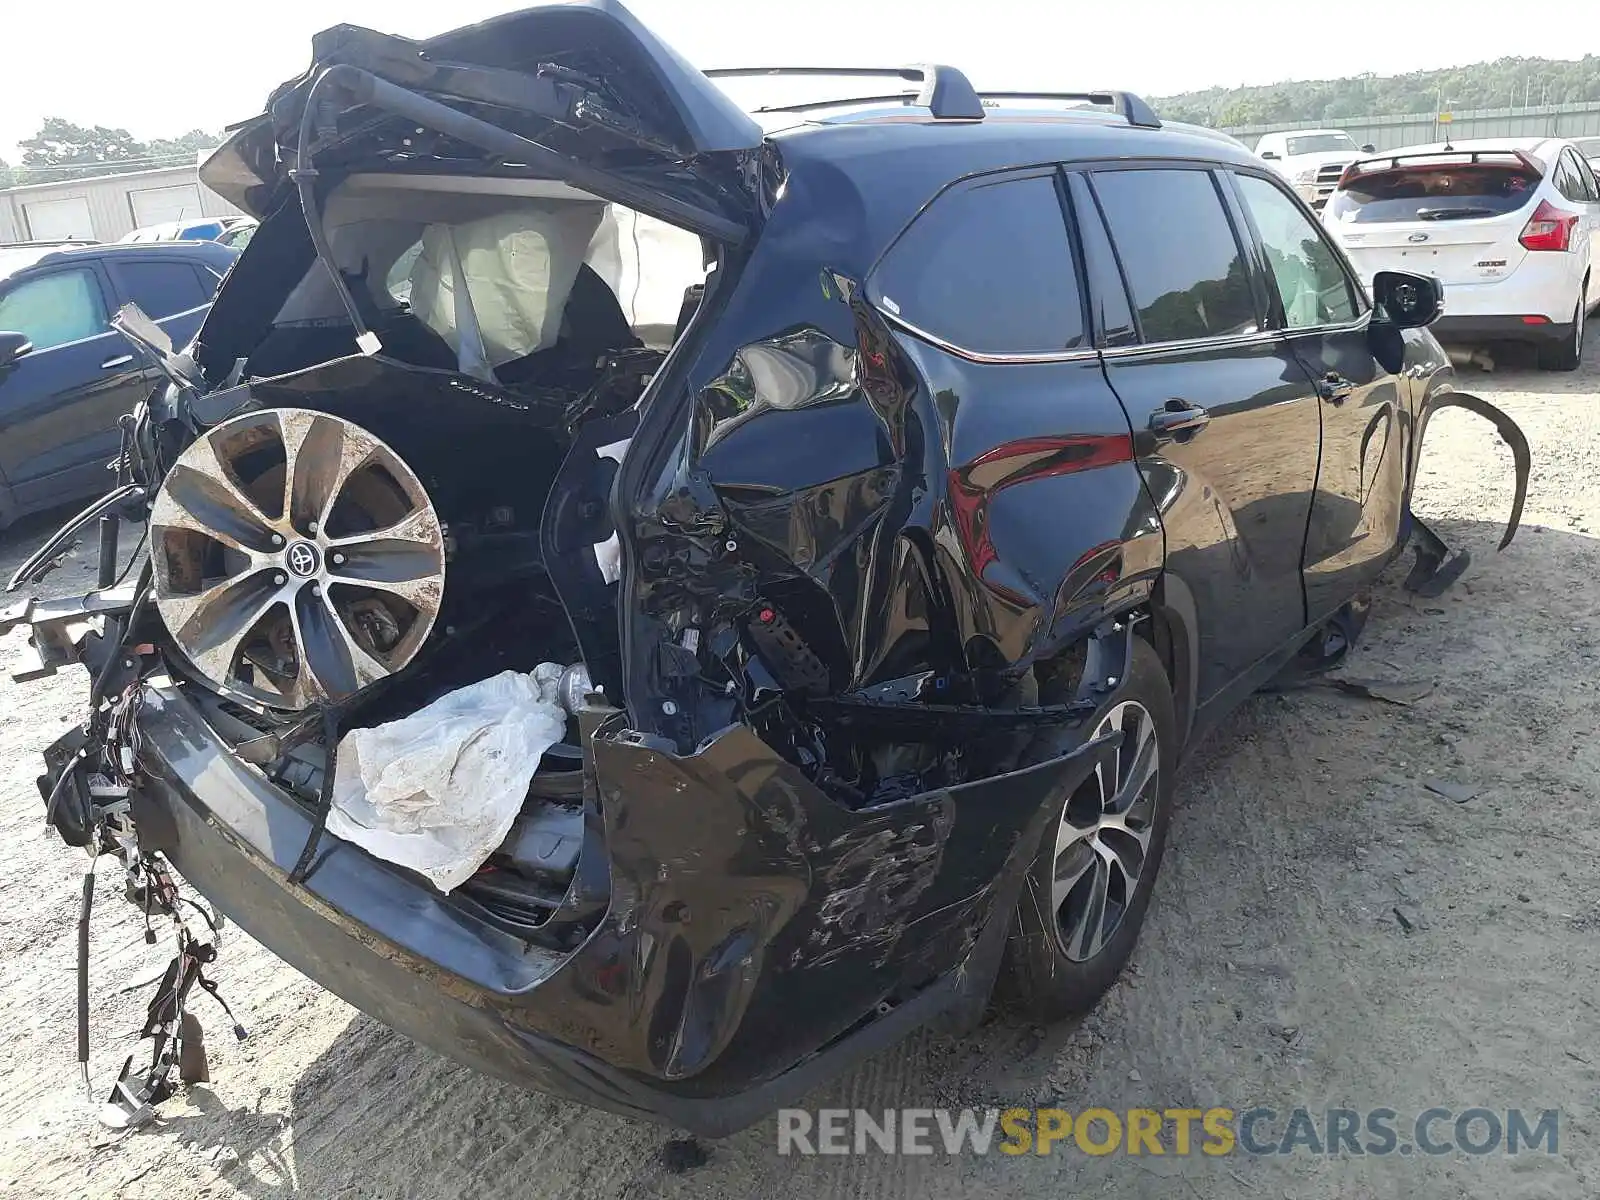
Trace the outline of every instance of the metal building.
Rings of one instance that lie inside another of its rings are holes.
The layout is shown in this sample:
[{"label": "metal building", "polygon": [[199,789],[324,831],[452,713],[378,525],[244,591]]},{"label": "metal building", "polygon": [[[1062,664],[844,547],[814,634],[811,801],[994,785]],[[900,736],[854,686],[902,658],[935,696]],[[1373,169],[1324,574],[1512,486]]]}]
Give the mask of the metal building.
[{"label": "metal building", "polygon": [[34,240],[89,239],[111,243],[136,228],[170,221],[241,214],[239,210],[199,182],[197,165],[181,166],[0,189],[0,243]]}]

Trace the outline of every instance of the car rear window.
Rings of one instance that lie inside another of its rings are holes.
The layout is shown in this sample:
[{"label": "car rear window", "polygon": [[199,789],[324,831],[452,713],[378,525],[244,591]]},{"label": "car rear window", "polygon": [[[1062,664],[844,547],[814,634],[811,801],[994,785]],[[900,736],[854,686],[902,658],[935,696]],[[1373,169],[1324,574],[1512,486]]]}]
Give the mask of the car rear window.
[{"label": "car rear window", "polygon": [[1407,164],[1360,175],[1334,193],[1328,202],[1327,219],[1342,222],[1365,223],[1483,218],[1515,212],[1530,201],[1541,178],[1535,170],[1515,160],[1503,163],[1462,161]]}]

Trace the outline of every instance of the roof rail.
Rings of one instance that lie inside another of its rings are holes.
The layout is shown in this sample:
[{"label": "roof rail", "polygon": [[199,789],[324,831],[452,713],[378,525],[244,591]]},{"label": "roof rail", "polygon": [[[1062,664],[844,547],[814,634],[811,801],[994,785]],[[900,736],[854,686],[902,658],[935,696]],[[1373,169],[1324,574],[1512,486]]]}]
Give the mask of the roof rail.
[{"label": "roof rail", "polygon": [[707,70],[703,73],[710,78],[763,77],[801,77],[898,78],[922,84],[918,92],[850,97],[767,107],[756,111],[795,112],[854,103],[900,102],[928,108],[936,119],[963,120],[983,120],[985,113],[980,98],[965,75],[958,69],[947,65],[928,64],[893,68],[836,67],[739,67]]},{"label": "roof rail", "polygon": [[1113,107],[1132,126],[1144,128],[1162,128],[1162,123],[1148,103],[1134,93],[1114,90],[1083,92],[1001,91],[986,91],[979,94],[981,100],[1062,100],[1081,101]]}]

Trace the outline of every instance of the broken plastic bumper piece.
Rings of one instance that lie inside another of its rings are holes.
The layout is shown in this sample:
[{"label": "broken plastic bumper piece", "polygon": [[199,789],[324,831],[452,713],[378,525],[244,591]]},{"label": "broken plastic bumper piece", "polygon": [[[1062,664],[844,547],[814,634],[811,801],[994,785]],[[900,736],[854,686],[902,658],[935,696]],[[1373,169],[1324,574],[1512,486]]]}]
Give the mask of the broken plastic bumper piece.
[{"label": "broken plastic bumper piece", "polygon": [[[601,880],[599,916],[567,952],[530,945],[407,873],[333,838],[301,886],[288,881],[313,815],[232,754],[193,704],[174,689],[151,688],[140,723],[148,782],[134,796],[141,835],[228,916],[301,971],[395,1029],[478,1070],[614,1111],[647,1117],[711,1136],[740,1128],[932,1017],[970,1020],[985,1002],[1027,867],[1061,794],[1085,779],[1120,740],[1114,734],[1032,768],[851,811],[827,796],[744,726],[731,726],[686,757],[624,728],[618,712],[588,739],[600,802],[578,875]],[[567,903],[582,901],[581,881]]]}]

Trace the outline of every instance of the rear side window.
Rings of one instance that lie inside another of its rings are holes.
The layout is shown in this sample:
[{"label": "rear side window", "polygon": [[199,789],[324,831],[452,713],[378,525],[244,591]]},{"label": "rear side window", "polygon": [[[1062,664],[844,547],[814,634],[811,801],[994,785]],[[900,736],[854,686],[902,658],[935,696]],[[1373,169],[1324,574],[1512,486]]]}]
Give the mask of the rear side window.
[{"label": "rear side window", "polygon": [[1008,355],[1048,354],[1087,347],[1079,285],[1058,192],[1052,176],[1007,179],[965,187],[943,194],[895,241],[874,275],[875,302],[913,327],[955,347],[977,354]]},{"label": "rear side window", "polygon": [[147,261],[112,262],[113,273],[122,292],[151,318],[159,319],[204,305],[210,298],[210,290],[203,287],[194,269],[188,261]]},{"label": "rear side window", "polygon": [[1210,172],[1188,169],[1095,172],[1093,181],[1132,294],[1145,342],[1162,342],[1234,335],[1256,331],[1259,325],[1249,271]]},{"label": "rear side window", "polygon": [[1126,292],[1097,203],[1084,176],[1076,173],[1069,176],[1069,186],[1083,249],[1086,272],[1090,288],[1091,302],[1105,346],[1117,346],[1136,343],[1138,338]]},{"label": "rear side window", "polygon": [[1510,156],[1503,162],[1471,162],[1464,157],[1449,161],[1408,164],[1360,175],[1333,194],[1327,205],[1325,220],[1347,223],[1378,223],[1404,221],[1468,219],[1498,216],[1517,211],[1530,201],[1541,179],[1538,173]]}]

